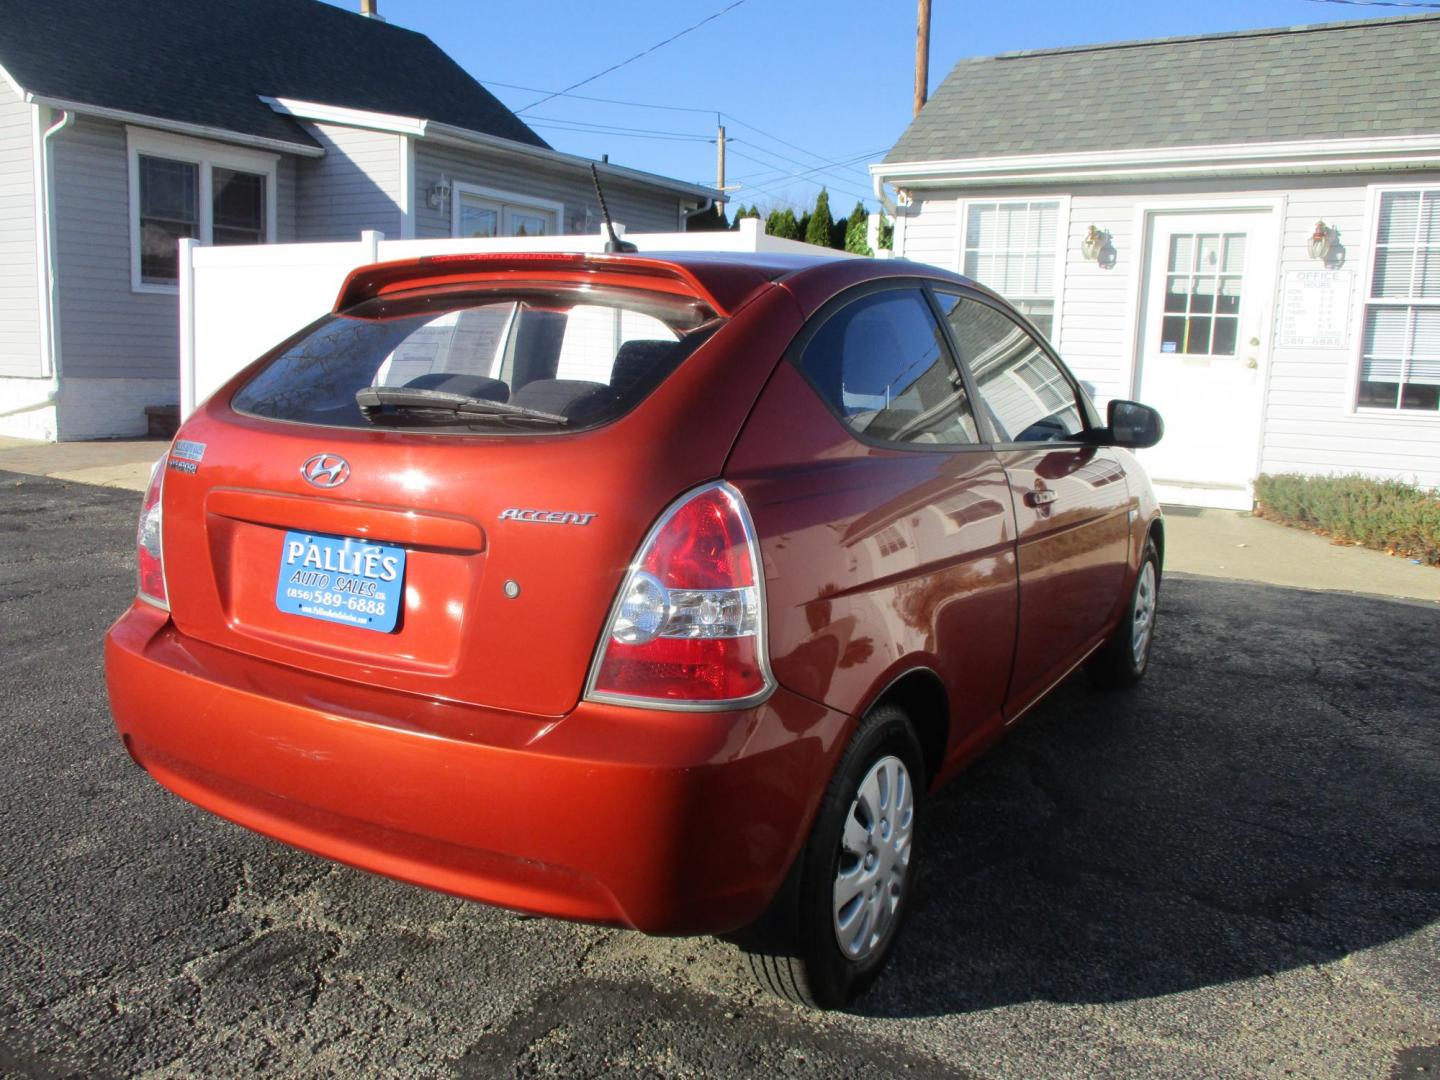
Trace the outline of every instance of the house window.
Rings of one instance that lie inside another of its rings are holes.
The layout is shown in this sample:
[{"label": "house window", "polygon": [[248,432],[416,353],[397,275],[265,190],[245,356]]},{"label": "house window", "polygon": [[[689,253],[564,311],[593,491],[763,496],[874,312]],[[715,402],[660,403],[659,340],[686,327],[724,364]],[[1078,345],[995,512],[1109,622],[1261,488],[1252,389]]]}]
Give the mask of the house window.
[{"label": "house window", "polygon": [[1044,201],[967,202],[962,266],[965,275],[999,292],[1034,323],[1049,338],[1054,332],[1058,239],[1059,202]]},{"label": "house window", "polygon": [[212,242],[216,245],[264,243],[266,239],[265,220],[265,176],[216,166],[212,173],[213,201],[213,233]]},{"label": "house window", "polygon": [[182,238],[197,238],[199,228],[199,167],[193,163],[168,160],[142,155],[139,159],[140,206],[139,237],[141,281],[147,284],[174,284],[178,279],[178,241]]},{"label": "house window", "polygon": [[554,236],[558,233],[563,211],[562,204],[516,196],[503,192],[458,183],[454,185],[453,232],[455,236],[469,238],[522,237]]},{"label": "house window", "polygon": [[1375,256],[1365,314],[1357,403],[1360,407],[1434,413],[1440,412],[1440,190],[1386,191],[1380,195],[1375,234]]},{"label": "house window", "polygon": [[205,245],[260,244],[274,239],[276,156],[215,143],[164,134],[140,128],[129,128],[132,286],[136,291],[174,291],[179,281],[178,241],[189,238]]}]

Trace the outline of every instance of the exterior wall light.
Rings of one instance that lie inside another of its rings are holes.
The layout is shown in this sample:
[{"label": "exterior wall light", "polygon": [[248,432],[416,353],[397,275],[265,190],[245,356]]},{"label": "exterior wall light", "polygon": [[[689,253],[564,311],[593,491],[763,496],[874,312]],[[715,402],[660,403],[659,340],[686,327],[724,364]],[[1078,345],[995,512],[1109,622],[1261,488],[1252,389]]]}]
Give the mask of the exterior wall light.
[{"label": "exterior wall light", "polygon": [[1086,260],[1095,262],[1103,269],[1113,268],[1117,259],[1117,253],[1112,241],[1112,236],[1108,230],[1102,230],[1092,223],[1080,245],[1081,254]]},{"label": "exterior wall light", "polygon": [[447,205],[451,192],[451,184],[447,176],[442,175],[429,191],[427,198],[428,205],[433,209],[440,210]]},{"label": "exterior wall light", "polygon": [[1318,220],[1314,230],[1308,241],[1307,248],[1310,256],[1323,262],[1327,262],[1334,246],[1336,237],[1336,231],[1333,226],[1327,226],[1323,220]]}]

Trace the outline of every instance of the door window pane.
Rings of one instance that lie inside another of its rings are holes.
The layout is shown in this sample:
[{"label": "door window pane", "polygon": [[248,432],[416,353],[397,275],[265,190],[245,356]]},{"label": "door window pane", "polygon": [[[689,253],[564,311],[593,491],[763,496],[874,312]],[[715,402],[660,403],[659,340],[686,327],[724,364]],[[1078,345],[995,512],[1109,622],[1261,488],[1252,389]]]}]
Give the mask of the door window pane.
[{"label": "door window pane", "polygon": [[1067,440],[1085,428],[1072,385],[1063,371],[1030,333],[1007,315],[979,301],[946,294],[939,299],[962,355],[977,385],[981,401],[1001,443]]},{"label": "door window pane", "polygon": [[176,161],[141,155],[139,161],[140,252],[141,280],[148,284],[174,284],[178,282],[178,240],[198,237],[198,167],[195,163]]},{"label": "door window pane", "polygon": [[848,305],[829,318],[806,347],[800,364],[821,394],[852,430],[871,438],[918,444],[974,444],[979,441],[964,385],[944,343],[942,333],[923,294],[917,290],[897,290],[873,294]]},{"label": "door window pane", "polygon": [[1236,351],[1246,244],[1246,235],[1242,233],[1175,233],[1170,238],[1159,351],[1169,353],[1234,356]]},{"label": "door window pane", "polygon": [[213,243],[217,245],[240,244],[256,244],[265,242],[265,176],[219,167],[214,167],[212,174],[213,204]]}]

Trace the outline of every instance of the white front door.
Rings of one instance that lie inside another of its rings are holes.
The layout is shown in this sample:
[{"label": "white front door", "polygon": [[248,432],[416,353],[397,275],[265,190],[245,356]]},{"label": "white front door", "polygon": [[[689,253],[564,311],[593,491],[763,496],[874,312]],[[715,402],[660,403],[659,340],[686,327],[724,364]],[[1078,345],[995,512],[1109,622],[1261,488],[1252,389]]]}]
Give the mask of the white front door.
[{"label": "white front door", "polygon": [[1140,455],[1163,498],[1200,504],[1249,507],[1250,484],[1258,467],[1268,338],[1275,292],[1275,214],[1257,211],[1156,214],[1153,218],[1143,297],[1142,337],[1138,349],[1137,399],[1160,410],[1166,427],[1162,442]]}]

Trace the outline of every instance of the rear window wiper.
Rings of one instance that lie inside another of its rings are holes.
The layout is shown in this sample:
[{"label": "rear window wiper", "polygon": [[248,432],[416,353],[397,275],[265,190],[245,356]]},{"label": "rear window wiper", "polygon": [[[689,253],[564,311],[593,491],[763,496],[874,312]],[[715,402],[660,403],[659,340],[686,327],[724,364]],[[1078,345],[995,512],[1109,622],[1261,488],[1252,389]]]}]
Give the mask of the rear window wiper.
[{"label": "rear window wiper", "polygon": [[565,426],[569,419],[558,414],[492,400],[437,390],[414,387],[368,386],[356,391],[355,400],[365,418],[373,424],[393,426],[428,424],[465,424],[498,423],[508,425]]}]

